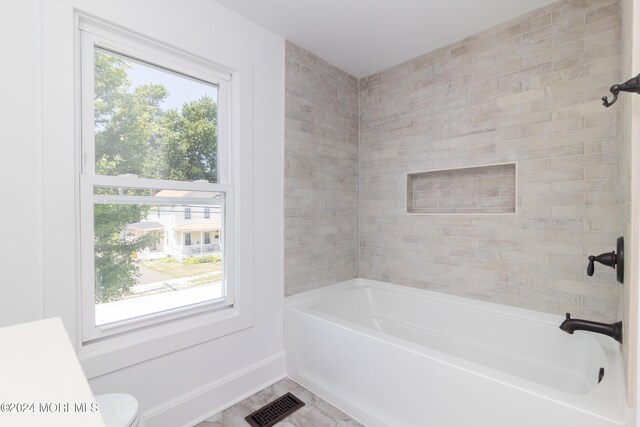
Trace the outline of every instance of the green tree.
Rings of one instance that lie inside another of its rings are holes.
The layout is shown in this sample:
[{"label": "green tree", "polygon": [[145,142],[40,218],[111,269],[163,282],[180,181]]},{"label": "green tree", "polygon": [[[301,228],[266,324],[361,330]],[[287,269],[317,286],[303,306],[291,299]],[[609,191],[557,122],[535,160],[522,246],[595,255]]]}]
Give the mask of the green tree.
[{"label": "green tree", "polygon": [[94,112],[95,124],[97,129],[102,129],[112,116],[116,110],[116,105],[122,95],[123,97],[129,84],[127,72],[130,67],[128,63],[115,56],[109,54],[97,48],[94,57]]},{"label": "green tree", "polygon": [[[207,96],[193,102],[184,104],[180,110],[164,110],[161,105],[168,95],[167,90],[160,84],[141,85],[132,89],[128,74],[130,63],[106,51],[95,49],[95,155],[96,173],[106,175],[134,174],[142,177],[163,179],[188,180],[205,179],[212,182],[217,181],[217,107],[213,99]],[[127,295],[140,277],[138,264],[132,255],[141,250],[152,245],[157,236],[149,235],[137,238],[125,235],[126,225],[142,221],[150,211],[147,205],[119,204],[96,204],[94,208],[94,241],[96,292],[96,303],[118,300]],[[116,189],[96,188],[95,193],[113,193]],[[141,194],[149,195],[149,190],[137,191]],[[123,194],[133,194],[134,190],[128,190]]]},{"label": "green tree", "polygon": [[[156,124],[162,113],[159,104],[166,96],[166,90],[160,85],[151,85],[141,86],[130,92],[130,82],[126,71],[130,68],[129,63],[107,52],[96,49],[94,82],[95,90],[95,166],[97,174],[116,175],[127,173],[139,174],[142,168],[146,146],[158,130]],[[128,294],[140,275],[138,267],[132,255],[149,244],[148,238],[131,238],[123,234],[127,224],[138,222],[147,215],[148,208],[141,205],[96,204],[94,208],[94,258],[96,290],[96,302],[106,302],[120,299]],[[95,192],[105,194],[115,190],[97,187]]]},{"label": "green tree", "polygon": [[151,234],[132,239],[122,235],[127,224],[137,222],[146,215],[148,209],[140,205],[122,205],[100,204],[94,206],[94,254],[96,289],[95,297],[97,302],[101,303],[118,300],[129,294],[132,286],[136,283],[140,275],[138,266],[134,258],[134,254],[152,244],[156,237]]},{"label": "green tree", "polygon": [[152,147],[156,150],[155,155],[148,156],[146,166],[146,175],[155,178],[188,181],[203,179],[212,182],[217,182],[217,105],[211,97],[204,96],[198,100],[183,104],[181,111],[171,110],[165,112],[159,134],[159,142]]},{"label": "green tree", "polygon": [[184,105],[180,115],[168,115],[168,123],[167,127],[177,134],[179,144],[170,146],[176,149],[174,153],[167,149],[169,145],[165,148],[164,155],[174,159],[178,153],[181,158],[181,163],[170,170],[172,174],[171,179],[188,180],[204,179],[211,182],[217,182],[217,140],[216,105],[210,97],[206,96],[199,100]]},{"label": "green tree", "polygon": [[150,147],[159,136],[164,111],[159,106],[167,96],[167,90],[161,85],[141,85],[130,92],[130,82],[127,76],[128,63],[112,55],[96,51],[95,80],[96,84],[95,121],[96,125],[95,146],[96,173],[109,175],[128,174],[141,175]]}]

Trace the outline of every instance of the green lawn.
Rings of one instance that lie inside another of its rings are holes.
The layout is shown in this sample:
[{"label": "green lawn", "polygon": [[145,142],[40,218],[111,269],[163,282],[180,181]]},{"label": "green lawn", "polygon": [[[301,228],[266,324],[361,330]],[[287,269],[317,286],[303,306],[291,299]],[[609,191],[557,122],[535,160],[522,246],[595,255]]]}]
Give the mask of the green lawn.
[{"label": "green lawn", "polygon": [[152,260],[148,260],[140,261],[139,265],[144,269],[147,269],[160,275],[166,280],[171,279],[184,278],[214,272],[221,271],[221,263],[219,262],[196,264],[183,264],[169,257]]}]

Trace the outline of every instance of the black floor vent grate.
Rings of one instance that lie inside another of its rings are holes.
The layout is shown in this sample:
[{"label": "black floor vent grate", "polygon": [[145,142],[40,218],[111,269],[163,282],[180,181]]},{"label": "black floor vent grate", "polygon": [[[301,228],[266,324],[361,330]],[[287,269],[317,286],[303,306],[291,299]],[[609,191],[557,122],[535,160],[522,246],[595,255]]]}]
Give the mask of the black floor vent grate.
[{"label": "black floor vent grate", "polygon": [[305,405],[302,401],[289,392],[277,399],[245,417],[245,420],[253,427],[271,427]]}]

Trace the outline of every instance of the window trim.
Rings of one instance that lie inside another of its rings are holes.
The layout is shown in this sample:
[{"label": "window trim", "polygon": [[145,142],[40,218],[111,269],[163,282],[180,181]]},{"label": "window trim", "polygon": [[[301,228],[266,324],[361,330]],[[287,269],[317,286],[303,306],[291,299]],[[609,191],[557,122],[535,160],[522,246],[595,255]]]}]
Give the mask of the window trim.
[{"label": "window trim", "polygon": [[[193,181],[196,185],[191,187],[191,182],[150,179],[133,177],[126,175],[116,177],[95,174],[94,75],[94,58],[96,48],[113,52],[118,55],[127,56],[133,59],[150,63],[162,69],[202,80],[215,85],[218,89],[218,151],[218,164],[225,164],[226,159],[223,154],[229,152],[226,146],[229,142],[227,129],[230,106],[228,99],[228,80],[217,73],[209,73],[191,66],[188,62],[172,53],[160,51],[154,43],[146,43],[141,46],[139,41],[132,40],[129,46],[112,40],[110,35],[81,28],[80,31],[82,68],[80,74],[82,87],[81,102],[81,117],[82,135],[80,152],[82,156],[80,205],[82,210],[81,219],[81,248],[82,270],[81,282],[82,294],[82,340],[86,342],[141,328],[161,322],[205,311],[208,306],[212,310],[233,306],[233,274],[228,274],[228,270],[233,266],[233,256],[225,254],[223,262],[226,296],[223,301],[206,301],[189,306],[178,307],[165,312],[151,313],[140,318],[125,319],[112,325],[95,325],[93,234],[93,188],[97,185],[106,185],[121,186],[130,188],[197,189],[204,191],[217,191],[225,194],[225,211],[231,219],[225,218],[225,233],[233,229],[233,205],[227,206],[227,201],[232,199],[233,185],[226,185],[229,180],[226,172],[218,174],[218,183],[211,183],[204,181]],[[192,216],[189,208],[185,208],[185,219]],[[234,239],[233,234],[229,234],[230,238],[225,240],[231,246]],[[182,244],[186,246],[186,239]]]},{"label": "window trim", "polygon": [[[73,20],[76,34],[81,30],[103,35],[107,34],[113,43],[142,46],[144,51],[150,44],[160,52],[168,52],[193,64],[198,68],[216,72],[227,78],[229,83],[229,115],[223,119],[228,122],[228,147],[219,147],[219,156],[229,161],[219,163],[219,180],[224,176],[237,193],[226,204],[233,207],[233,223],[237,225],[226,233],[235,237],[228,242],[226,253],[237,261],[226,271],[234,277],[234,304],[229,309],[196,313],[106,338],[88,342],[82,339],[80,283],[76,288],[76,303],[74,334],[79,357],[89,379],[112,371],[251,327],[254,321],[253,282],[253,213],[252,103],[252,82],[251,63],[236,57],[234,64],[220,65],[207,58],[191,54],[82,14],[75,11]],[[46,58],[45,67],[69,71],[68,56],[60,60],[53,57]],[[81,129],[79,125],[81,88],[76,79],[76,94],[74,103],[76,107],[76,140],[80,141]],[[76,264],[78,268],[78,283],[81,271],[80,226],[76,221]],[[73,61],[76,75],[80,76],[80,37],[74,37],[76,45]],[[69,305],[57,297],[48,307],[47,311],[53,315]],[[54,135],[69,137],[69,128],[56,128],[53,121],[47,121],[48,126]],[[55,37],[52,43],[62,48],[69,37]],[[80,184],[77,180],[75,203],[79,204]],[[60,99],[48,95],[46,99],[52,106]],[[135,58],[141,57],[128,50],[118,50]],[[46,95],[54,94],[56,90],[46,89]],[[76,168],[81,167],[79,160],[73,162]],[[59,27],[47,31],[51,33],[58,31]],[[76,154],[80,144],[76,142]],[[53,248],[53,241],[47,244]]]}]

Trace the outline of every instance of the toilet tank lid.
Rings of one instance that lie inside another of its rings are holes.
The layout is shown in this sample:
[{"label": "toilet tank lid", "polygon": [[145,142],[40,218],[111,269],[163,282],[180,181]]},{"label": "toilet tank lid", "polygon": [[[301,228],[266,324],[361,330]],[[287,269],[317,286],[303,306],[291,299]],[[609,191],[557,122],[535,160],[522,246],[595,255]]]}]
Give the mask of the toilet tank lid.
[{"label": "toilet tank lid", "polygon": [[105,422],[107,427],[130,427],[138,415],[139,408],[137,400],[132,395],[117,393],[96,395],[95,397],[101,414]]}]

